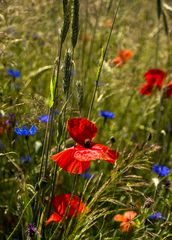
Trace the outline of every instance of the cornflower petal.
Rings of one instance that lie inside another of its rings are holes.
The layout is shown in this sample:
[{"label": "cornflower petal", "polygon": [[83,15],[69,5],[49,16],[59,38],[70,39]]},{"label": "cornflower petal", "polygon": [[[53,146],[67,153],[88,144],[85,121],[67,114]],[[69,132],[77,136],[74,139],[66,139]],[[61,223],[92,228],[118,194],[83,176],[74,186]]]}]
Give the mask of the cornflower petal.
[{"label": "cornflower petal", "polygon": [[42,115],[38,118],[41,122],[46,123],[49,121],[49,115]]},{"label": "cornflower petal", "polygon": [[99,114],[99,116],[110,119],[114,119],[115,118],[115,114],[113,112],[105,111],[100,111]]},{"label": "cornflower petal", "polygon": [[148,218],[148,219],[153,220],[165,220],[166,218],[162,216],[163,215],[159,212],[158,212],[151,214]]},{"label": "cornflower petal", "polygon": [[22,134],[22,130],[21,129],[17,127],[17,128],[14,129],[15,133],[20,136],[24,135]]},{"label": "cornflower petal", "polygon": [[28,136],[29,135],[29,131],[27,127],[25,126],[23,126],[22,129],[22,135],[24,136]]},{"label": "cornflower petal", "polygon": [[12,69],[8,69],[7,71],[8,75],[12,77],[18,78],[22,75],[21,74],[19,70]]},{"label": "cornflower petal", "polygon": [[157,173],[158,175],[163,177],[169,174],[170,173],[170,169],[167,167],[163,165],[154,164],[152,168],[153,172]]},{"label": "cornflower petal", "polygon": [[34,125],[30,128],[29,133],[29,135],[34,136],[35,135],[37,131],[37,127]]}]

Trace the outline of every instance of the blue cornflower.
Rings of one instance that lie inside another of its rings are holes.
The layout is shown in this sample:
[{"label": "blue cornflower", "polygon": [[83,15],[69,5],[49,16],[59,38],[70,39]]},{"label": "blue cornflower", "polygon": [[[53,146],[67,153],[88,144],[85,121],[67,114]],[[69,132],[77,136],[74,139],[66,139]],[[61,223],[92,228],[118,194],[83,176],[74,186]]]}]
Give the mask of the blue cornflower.
[{"label": "blue cornflower", "polygon": [[169,174],[170,173],[170,169],[167,167],[162,165],[154,164],[152,168],[153,172],[157,173],[158,175],[163,177]]},{"label": "blue cornflower", "polygon": [[49,121],[49,116],[47,115],[42,115],[38,118],[41,122],[46,123]]},{"label": "blue cornflower", "polygon": [[148,218],[148,219],[153,220],[165,220],[166,218],[162,216],[163,215],[159,212],[158,212],[151,214]]},{"label": "blue cornflower", "polygon": [[90,169],[89,167],[83,174],[81,174],[79,175],[89,180],[90,179],[94,178],[95,174],[91,174],[89,173]]},{"label": "blue cornflower", "polygon": [[20,136],[26,136],[27,137],[31,135],[32,136],[34,136],[35,135],[37,131],[37,127],[34,125],[29,129],[25,126],[24,126],[21,128],[15,128],[15,133]]},{"label": "blue cornflower", "polygon": [[99,116],[103,117],[107,119],[114,119],[115,118],[115,114],[113,112],[105,111],[99,111]]},{"label": "blue cornflower", "polygon": [[35,135],[37,131],[37,128],[34,124],[29,130],[29,135],[34,136]]},{"label": "blue cornflower", "polygon": [[8,69],[7,71],[8,75],[15,78],[19,78],[21,75],[21,74],[19,70],[12,69]]},{"label": "blue cornflower", "polygon": [[31,161],[31,157],[29,156],[21,156],[20,161],[21,159],[22,164],[23,163]]}]

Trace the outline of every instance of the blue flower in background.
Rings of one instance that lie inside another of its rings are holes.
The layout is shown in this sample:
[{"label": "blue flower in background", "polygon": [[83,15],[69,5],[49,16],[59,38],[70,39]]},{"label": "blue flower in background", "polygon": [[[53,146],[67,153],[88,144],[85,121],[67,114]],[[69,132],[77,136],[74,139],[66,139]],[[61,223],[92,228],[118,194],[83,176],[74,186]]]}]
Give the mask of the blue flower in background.
[{"label": "blue flower in background", "polygon": [[42,115],[38,118],[41,122],[46,123],[49,121],[49,116],[47,115]]},{"label": "blue flower in background", "polygon": [[25,126],[24,126],[21,128],[15,128],[15,130],[14,130],[17,135],[22,136],[26,136],[26,137],[30,136],[34,136],[35,135],[37,131],[37,127],[34,125],[29,129]]},{"label": "blue flower in background", "polygon": [[21,156],[20,161],[21,159],[22,164],[23,163],[31,161],[31,157],[29,156]]},{"label": "blue flower in background", "polygon": [[114,119],[115,118],[115,114],[113,112],[105,111],[99,111],[99,116],[103,117],[107,119]]},{"label": "blue flower in background", "polygon": [[152,168],[153,172],[157,173],[158,175],[163,177],[169,174],[170,173],[170,169],[167,167],[162,165],[154,164]]},{"label": "blue flower in background", "polygon": [[89,173],[90,169],[89,167],[83,174],[81,174],[79,175],[89,180],[90,179],[94,178],[95,174],[91,174]]},{"label": "blue flower in background", "polygon": [[29,135],[34,136],[35,135],[37,131],[37,127],[34,125],[30,128],[29,133]]},{"label": "blue flower in background", "polygon": [[8,75],[14,78],[18,78],[22,75],[21,74],[19,70],[12,69],[8,69],[7,71]]},{"label": "blue flower in background", "polygon": [[148,218],[148,219],[153,220],[165,220],[166,218],[162,216],[160,212],[158,212],[151,214]]},{"label": "blue flower in background", "polygon": [[39,235],[40,238],[40,235],[37,229],[34,224],[35,223],[30,223],[29,225],[28,223],[27,232],[29,236],[29,239],[34,237],[34,235]]}]

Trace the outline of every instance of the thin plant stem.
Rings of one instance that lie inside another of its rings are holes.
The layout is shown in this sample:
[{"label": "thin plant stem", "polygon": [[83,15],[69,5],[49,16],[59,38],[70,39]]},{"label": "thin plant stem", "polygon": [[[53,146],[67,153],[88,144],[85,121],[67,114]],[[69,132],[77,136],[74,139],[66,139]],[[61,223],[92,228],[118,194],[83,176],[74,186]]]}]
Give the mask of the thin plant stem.
[{"label": "thin plant stem", "polygon": [[95,98],[98,87],[99,82],[100,78],[101,71],[103,66],[104,61],[107,51],[110,41],[112,33],[116,19],[118,11],[120,6],[121,0],[119,0],[117,7],[115,11],[112,25],[108,38],[105,49],[103,53],[102,60],[99,67],[97,76],[96,83],[92,98],[90,106],[88,113],[88,116],[87,116],[89,120],[91,114]]},{"label": "thin plant stem", "polygon": [[[92,56],[91,52],[92,54],[94,43],[95,43],[94,40],[96,36],[96,32],[98,28],[98,24],[99,20],[98,22],[99,18],[99,14],[97,14],[96,17],[95,25],[94,25],[92,37],[93,40],[91,42],[88,54],[89,57],[87,58],[86,67],[83,80],[83,85],[85,85],[85,79],[87,79],[88,71],[90,67],[92,61],[90,60],[92,60],[91,56]],[[99,12],[101,12],[102,4],[102,0],[101,0]]]},{"label": "thin plant stem", "polygon": [[26,143],[29,155],[31,158],[31,154],[29,144],[28,139],[26,139]]},{"label": "thin plant stem", "polygon": [[33,201],[37,194],[37,192],[36,192],[26,205],[24,209],[23,208],[23,212],[22,212],[18,222],[17,224],[10,235],[7,239],[8,240],[10,240],[16,231],[21,221],[26,210],[31,203]]}]

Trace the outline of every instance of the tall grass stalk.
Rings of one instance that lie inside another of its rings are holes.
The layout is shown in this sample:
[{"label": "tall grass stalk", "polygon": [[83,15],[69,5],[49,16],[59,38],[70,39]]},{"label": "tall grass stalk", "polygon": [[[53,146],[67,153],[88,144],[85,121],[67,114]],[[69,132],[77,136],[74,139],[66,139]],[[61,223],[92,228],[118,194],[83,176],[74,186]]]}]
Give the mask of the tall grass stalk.
[{"label": "tall grass stalk", "polygon": [[116,10],[115,11],[113,19],[112,26],[110,30],[110,32],[106,43],[105,50],[103,48],[102,51],[101,57],[97,72],[96,79],[96,83],[95,88],[93,93],[91,102],[88,113],[87,118],[89,119],[91,115],[92,110],[95,98],[98,87],[99,82],[100,78],[100,76],[103,65],[105,58],[107,52],[111,37],[114,26],[117,16],[121,2],[121,0],[119,0],[117,6]]},{"label": "tall grass stalk", "polygon": [[[51,99],[49,113],[49,120],[47,124],[45,137],[42,154],[41,163],[40,176],[39,180],[41,185],[42,179],[44,182],[44,178],[46,180],[47,176],[47,172],[48,160],[49,153],[52,142],[52,138],[54,129],[54,114],[58,104],[58,92],[59,78],[61,62],[63,45],[67,35],[69,29],[70,23],[71,4],[70,1],[64,0],[63,2],[64,20],[61,35],[59,47],[57,54],[56,60],[55,62],[51,80]],[[38,192],[41,196],[42,200],[44,196],[44,192],[45,188],[40,187],[38,191]],[[35,213],[37,213],[38,209],[39,201],[37,198],[36,202],[36,206]],[[57,167],[55,167],[55,171],[57,171]]]}]

